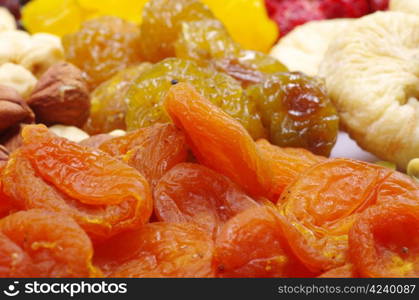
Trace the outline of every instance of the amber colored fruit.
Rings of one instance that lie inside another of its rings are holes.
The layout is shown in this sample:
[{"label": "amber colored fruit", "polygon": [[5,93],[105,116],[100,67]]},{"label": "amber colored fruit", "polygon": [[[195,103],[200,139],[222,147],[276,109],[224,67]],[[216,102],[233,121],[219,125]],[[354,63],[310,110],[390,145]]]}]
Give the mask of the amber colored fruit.
[{"label": "amber colored fruit", "polygon": [[256,142],[256,145],[261,157],[268,162],[273,174],[271,193],[279,197],[285,188],[295,180],[305,171],[316,164],[326,160],[326,158],[312,154],[310,151],[300,148],[285,148],[270,144],[267,140],[261,139]]},{"label": "amber colored fruit", "polygon": [[131,85],[137,77],[153,66],[149,63],[143,63],[138,65],[130,67],[119,72],[111,78],[100,85],[91,93],[91,103],[90,116],[84,128],[86,132],[92,135],[110,132],[117,129],[126,130],[125,119],[127,108],[127,93]]},{"label": "amber colored fruit", "polygon": [[63,214],[40,209],[30,209],[32,210],[23,211],[12,214],[2,219],[0,223],[0,277],[87,277],[100,274],[92,264],[93,248],[90,239],[75,221],[71,218]]},{"label": "amber colored fruit", "polygon": [[171,86],[176,83],[185,82],[192,84],[195,88],[212,102],[241,123],[250,133],[254,139],[266,136],[258,113],[254,104],[249,102],[248,98],[238,81],[223,73],[210,69],[201,68],[195,63],[191,61],[174,58],[169,58],[156,64],[149,70],[142,74],[135,82],[130,89],[128,95],[129,102],[126,120],[128,130],[134,130],[140,128],[149,126],[157,122],[168,122],[170,119],[163,107],[163,103],[166,95]]},{"label": "amber colored fruit", "polygon": [[201,66],[211,66],[221,71],[226,73],[240,81],[245,86],[250,84],[259,83],[265,80],[269,74],[288,71],[284,65],[274,58],[264,53],[250,50],[244,50],[241,46],[234,42],[222,23],[218,20],[214,19],[205,19],[201,20],[188,22],[183,23],[179,37],[175,44],[176,57],[193,60]]},{"label": "amber colored fruit", "polygon": [[355,265],[363,277],[419,277],[419,206],[397,203],[393,204],[379,205],[372,207],[365,211],[356,221],[349,234],[349,249],[350,259]]},{"label": "amber colored fruit", "polygon": [[318,278],[353,278],[358,277],[358,275],[355,270],[354,266],[352,264],[348,263],[343,266],[332,269],[318,276]]},{"label": "amber colored fruit", "polygon": [[135,146],[122,158],[126,163],[139,171],[148,181],[153,190],[161,177],[169,170],[178,164],[186,161],[188,153],[185,135],[172,124],[157,124],[144,130],[144,134],[136,141]]},{"label": "amber colored fruit", "polygon": [[200,163],[228,177],[236,183],[250,195],[254,197],[262,196],[270,198],[269,194],[271,177],[271,172],[267,163],[262,160],[252,138],[242,125],[198,93],[191,85],[179,83],[170,89],[165,100],[165,108],[173,121],[186,135],[190,146],[195,156]]},{"label": "amber colored fruit", "polygon": [[[379,196],[382,188],[394,184],[393,178],[395,171],[384,167],[347,159],[332,159],[316,165],[305,172],[292,184],[284,191],[278,204],[282,213],[285,217],[287,230],[285,232],[292,248],[298,257],[312,270],[316,272],[325,272],[343,265],[347,262],[348,238],[348,233],[354,222],[362,211],[381,200]],[[396,197],[392,201],[403,202]]]},{"label": "amber colored fruit", "polygon": [[252,86],[247,89],[251,102],[258,103],[258,109],[262,118],[262,122],[268,133],[268,139],[274,144],[284,147],[296,147],[305,148],[318,155],[328,156],[336,141],[339,128],[339,120],[336,110],[329,99],[322,83],[315,79],[307,76],[301,73],[279,73],[271,76],[267,80],[260,84]]},{"label": "amber colored fruit", "polygon": [[216,271],[216,275],[220,277],[303,277],[312,275],[293,254],[283,233],[278,213],[272,208],[262,206],[249,209],[237,215],[231,219],[223,226],[219,235],[216,240],[213,264]]},{"label": "amber colored fruit", "polygon": [[23,132],[24,146],[12,154],[3,175],[4,192],[13,200],[13,204],[22,209],[41,208],[64,213],[73,217],[88,234],[95,240],[103,239],[130,228],[137,228],[148,221],[152,211],[152,204],[150,188],[147,182],[139,172],[123,163],[99,151],[81,146],[66,139],[60,138],[49,132],[47,128],[42,125],[31,125],[24,128]]},{"label": "amber colored fruit", "polygon": [[255,201],[248,196],[236,185],[226,177],[215,172],[201,165],[190,163],[184,163],[176,166],[164,175],[159,182],[154,192],[155,213],[160,221],[179,223],[184,223],[189,222],[197,224],[215,237],[223,224],[238,213],[247,209],[259,205]]},{"label": "amber colored fruit", "polygon": [[200,0],[150,0],[143,8],[142,23],[140,27],[142,36],[141,52],[146,61],[157,62],[165,58],[175,56],[174,44],[178,37],[181,29],[182,23],[190,21],[205,19],[213,19],[214,15]]},{"label": "amber colored fruit", "polygon": [[377,197],[377,202],[382,203],[391,203],[400,202],[409,204],[414,205],[419,205],[419,182],[404,174],[398,172],[394,172],[380,185]]},{"label": "amber colored fruit", "polygon": [[66,60],[77,66],[87,74],[88,83],[92,90],[101,83],[110,78],[119,71],[124,69],[131,65],[139,63],[142,59],[139,53],[141,42],[140,31],[136,25],[116,17],[108,16],[103,16],[83,23],[79,31],[73,34],[65,35],[62,39]]},{"label": "amber colored fruit", "polygon": [[213,254],[213,241],[206,232],[201,230],[193,224],[179,224],[160,222],[155,223],[149,223],[139,230],[126,232],[116,236],[95,249],[95,263],[110,277],[213,277],[213,273],[211,267],[211,262]]},{"label": "amber colored fruit", "polygon": [[1,163],[0,164],[0,218],[2,218],[8,215],[14,208],[13,203],[9,197],[5,194],[3,190],[2,177],[2,172],[6,165]]}]

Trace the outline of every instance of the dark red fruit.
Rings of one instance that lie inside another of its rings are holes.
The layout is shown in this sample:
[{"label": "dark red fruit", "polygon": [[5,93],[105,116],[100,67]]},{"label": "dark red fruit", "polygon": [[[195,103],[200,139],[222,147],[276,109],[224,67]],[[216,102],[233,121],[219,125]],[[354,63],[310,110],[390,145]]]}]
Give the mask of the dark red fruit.
[{"label": "dark red fruit", "polygon": [[5,7],[14,15],[16,19],[20,19],[20,5],[19,0],[0,0],[0,6],[4,6]]},{"label": "dark red fruit", "polygon": [[375,12],[381,10],[387,10],[389,6],[389,0],[369,0],[370,10],[371,12]]},{"label": "dark red fruit", "polygon": [[320,8],[323,12],[327,19],[338,18],[358,18],[363,16],[369,13],[369,5],[368,0],[320,0]]}]

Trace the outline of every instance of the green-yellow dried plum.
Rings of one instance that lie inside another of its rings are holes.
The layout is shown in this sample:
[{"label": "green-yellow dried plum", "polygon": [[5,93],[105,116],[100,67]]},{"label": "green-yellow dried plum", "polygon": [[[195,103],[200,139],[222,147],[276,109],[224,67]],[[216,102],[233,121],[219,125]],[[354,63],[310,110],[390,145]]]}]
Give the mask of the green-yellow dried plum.
[{"label": "green-yellow dried plum", "polygon": [[127,102],[126,95],[133,81],[152,66],[150,63],[141,63],[141,64],[127,68],[119,72],[111,78],[104,82],[93,91],[91,97],[91,105],[90,116],[84,128],[88,133],[93,135],[97,134],[110,132],[117,129],[126,130],[125,118],[127,107]]},{"label": "green-yellow dried plum", "polygon": [[271,142],[279,146],[286,147],[300,147],[305,148],[318,155],[328,156],[336,141],[339,127],[339,122],[336,110],[329,99],[322,83],[316,79],[305,75],[301,73],[294,72],[292,73],[279,73],[271,75],[265,82],[251,86],[247,90],[251,102],[257,103],[263,124],[267,131]]},{"label": "green-yellow dried plum", "polygon": [[144,7],[143,12],[142,23],[140,28],[142,33],[142,53],[146,61],[157,62],[165,58],[175,56],[174,44],[178,37],[183,22],[205,19],[211,19],[215,18],[213,14],[208,7],[198,0],[150,0]]},{"label": "green-yellow dried plum", "polygon": [[64,36],[62,40],[65,51],[66,60],[74,64],[86,73],[90,87],[93,89],[103,82],[111,77],[119,71],[133,64],[141,62],[140,47],[141,44],[140,31],[136,25],[119,18],[111,16],[104,16],[84,22],[78,32]]},{"label": "green-yellow dried plum", "polygon": [[265,134],[255,103],[250,102],[245,92],[239,82],[226,74],[218,72],[214,70],[200,67],[195,62],[176,58],[168,58],[156,64],[149,70],[143,73],[135,82],[131,87],[128,93],[128,109],[126,119],[128,130],[132,130],[150,126],[155,123],[160,122],[168,122],[170,120],[162,105],[165,97],[169,89],[173,83],[182,82],[187,82],[191,84],[201,93],[213,103],[222,109],[228,114],[237,120],[248,130],[252,137],[256,139],[265,136]]}]

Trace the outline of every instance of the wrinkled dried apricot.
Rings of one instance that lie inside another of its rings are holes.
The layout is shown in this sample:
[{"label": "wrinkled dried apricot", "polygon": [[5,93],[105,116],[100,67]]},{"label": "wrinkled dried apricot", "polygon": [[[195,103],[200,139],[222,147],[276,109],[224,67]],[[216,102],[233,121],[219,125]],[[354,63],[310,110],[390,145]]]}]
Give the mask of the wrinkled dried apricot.
[{"label": "wrinkled dried apricot", "polygon": [[211,267],[211,263],[213,252],[213,242],[210,236],[206,232],[201,230],[193,224],[179,224],[160,222],[155,223],[150,223],[138,230],[123,233],[98,246],[95,250],[95,263],[110,277],[212,277],[213,273]]},{"label": "wrinkled dried apricot", "polygon": [[6,165],[0,164],[0,218],[1,218],[8,215],[14,208],[14,207],[10,198],[4,193],[3,188],[2,179],[1,181],[2,175],[3,169],[4,169]]},{"label": "wrinkled dried apricot", "polygon": [[84,22],[78,32],[64,36],[62,40],[65,52],[66,60],[74,64],[86,73],[89,85],[92,89],[96,88],[99,84],[110,78],[119,71],[131,65],[141,62],[142,59],[139,53],[141,44],[140,31],[136,25],[119,18],[111,16],[104,16]]},{"label": "wrinkled dried apricot", "polygon": [[386,205],[378,205],[370,208],[363,212],[357,220],[349,233],[349,249],[350,259],[355,265],[363,277],[419,277],[419,206],[397,203]]},{"label": "wrinkled dried apricot", "polygon": [[318,276],[318,278],[353,278],[358,277],[358,275],[355,270],[354,266],[352,264],[348,263],[343,266],[332,269]]},{"label": "wrinkled dried apricot", "polygon": [[252,102],[256,102],[262,118],[262,122],[268,133],[268,139],[274,144],[284,147],[296,147],[305,148],[318,155],[328,156],[336,141],[339,128],[338,117],[336,110],[329,99],[322,83],[301,73],[296,72],[292,73],[279,73],[272,75],[266,80],[260,84],[249,87],[247,91]]},{"label": "wrinkled dried apricot", "polygon": [[142,63],[142,64],[127,68],[119,72],[108,80],[104,82],[93,91],[91,95],[91,105],[90,116],[84,127],[85,131],[92,135],[110,132],[117,129],[126,130],[125,119],[127,108],[127,102],[126,95],[133,81],[145,71],[149,69],[152,65],[148,63]]},{"label": "wrinkled dried apricot", "polygon": [[157,122],[167,122],[170,120],[166,112],[163,107],[163,102],[168,91],[172,85],[181,82],[187,82],[191,84],[212,102],[228,114],[239,121],[249,132],[254,139],[266,136],[255,105],[250,102],[239,82],[227,75],[211,69],[202,68],[192,61],[184,60],[176,58],[168,58],[156,64],[149,70],[142,74],[135,82],[130,89],[128,95],[129,102],[126,120],[128,130],[133,130],[152,125]]},{"label": "wrinkled dried apricot", "polygon": [[178,37],[183,23],[189,21],[205,19],[213,19],[214,16],[207,6],[198,0],[151,0],[145,4],[143,10],[142,23],[140,27],[142,36],[141,51],[146,61],[157,62],[165,58],[175,56],[174,44]]},{"label": "wrinkled dried apricot", "polygon": [[24,146],[12,154],[3,175],[4,192],[11,198],[16,206],[23,209],[42,208],[65,213],[73,217],[90,236],[95,239],[103,239],[127,229],[136,228],[148,221],[152,211],[152,204],[150,188],[143,176],[134,169],[102,152],[87,148],[54,135],[44,125],[32,125],[24,127],[23,134]]},{"label": "wrinkled dried apricot", "polygon": [[293,254],[283,233],[278,214],[274,209],[262,206],[249,209],[237,215],[231,219],[223,226],[219,235],[216,240],[213,264],[219,277],[302,277],[312,275]]},{"label": "wrinkled dried apricot", "polygon": [[83,277],[94,276],[99,274],[98,270],[92,266],[93,247],[89,238],[76,222],[71,218],[64,214],[38,209],[33,209],[25,211],[16,212],[2,219],[0,223],[0,277]]},{"label": "wrinkled dried apricot", "polygon": [[165,108],[175,124],[184,132],[187,137],[189,145],[198,161],[204,165],[230,178],[252,196],[269,196],[271,174],[266,162],[261,159],[255,144],[248,132],[239,123],[198,93],[190,84],[180,83],[170,88],[165,101]]},{"label": "wrinkled dried apricot", "polygon": [[386,185],[386,181],[393,176],[393,170],[359,161],[355,161],[347,159],[333,159],[316,165],[305,172],[292,184],[284,191],[278,204],[282,213],[285,217],[287,229],[285,233],[296,255],[313,271],[325,272],[344,265],[347,260],[348,240],[348,232],[359,214],[368,207],[377,203],[381,187]]},{"label": "wrinkled dried apricot", "polygon": [[255,201],[246,195],[242,190],[226,177],[219,174],[201,165],[189,163],[184,163],[176,166],[164,175],[159,182],[154,192],[155,213],[160,221],[180,223],[192,222],[198,225],[214,236],[217,234],[221,226],[232,217],[238,213],[247,209],[259,205]]}]

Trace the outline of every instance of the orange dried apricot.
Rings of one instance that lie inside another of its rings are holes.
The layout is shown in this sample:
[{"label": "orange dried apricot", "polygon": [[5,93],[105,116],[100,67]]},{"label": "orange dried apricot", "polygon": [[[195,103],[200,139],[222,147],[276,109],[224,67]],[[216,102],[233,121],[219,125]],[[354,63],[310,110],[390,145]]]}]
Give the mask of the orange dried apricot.
[{"label": "orange dried apricot", "polygon": [[248,196],[236,185],[226,177],[219,174],[201,165],[190,163],[183,163],[174,167],[161,178],[154,192],[155,213],[160,221],[180,223],[188,222],[197,224],[215,237],[221,226],[232,217],[238,213],[247,209],[259,205],[255,201]]},{"label": "orange dried apricot", "polygon": [[363,277],[419,277],[419,206],[400,203],[379,205],[370,208],[363,212],[357,220],[349,233],[349,257]]},{"label": "orange dried apricot", "polygon": [[213,273],[211,267],[211,262],[213,254],[213,242],[210,236],[193,224],[178,224],[172,223],[158,222],[156,223],[149,223],[139,230],[126,232],[118,235],[98,246],[95,250],[95,263],[110,277],[213,277]]},{"label": "orange dried apricot", "polygon": [[92,266],[93,247],[89,238],[76,222],[71,218],[63,214],[40,209],[33,209],[25,211],[17,212],[6,217],[0,221],[0,277],[82,277],[95,276],[100,274],[98,270]]},{"label": "orange dried apricot", "polygon": [[332,269],[318,276],[318,278],[353,278],[358,277],[358,276],[353,265],[349,263],[343,266]]},{"label": "orange dried apricot", "polygon": [[278,213],[273,208],[262,206],[249,209],[237,215],[231,219],[223,226],[219,235],[216,240],[213,264],[216,271],[216,275],[220,277],[303,277],[313,275],[302,264],[292,252],[284,235]]},{"label": "orange dried apricot", "polygon": [[150,188],[143,176],[134,169],[102,152],[81,146],[66,139],[55,136],[44,125],[33,125],[24,127],[23,134],[24,146],[12,154],[3,175],[4,192],[12,199],[14,205],[22,209],[41,208],[65,213],[73,217],[90,236],[95,239],[104,239],[126,229],[139,227],[149,220],[152,210],[152,204]]}]

